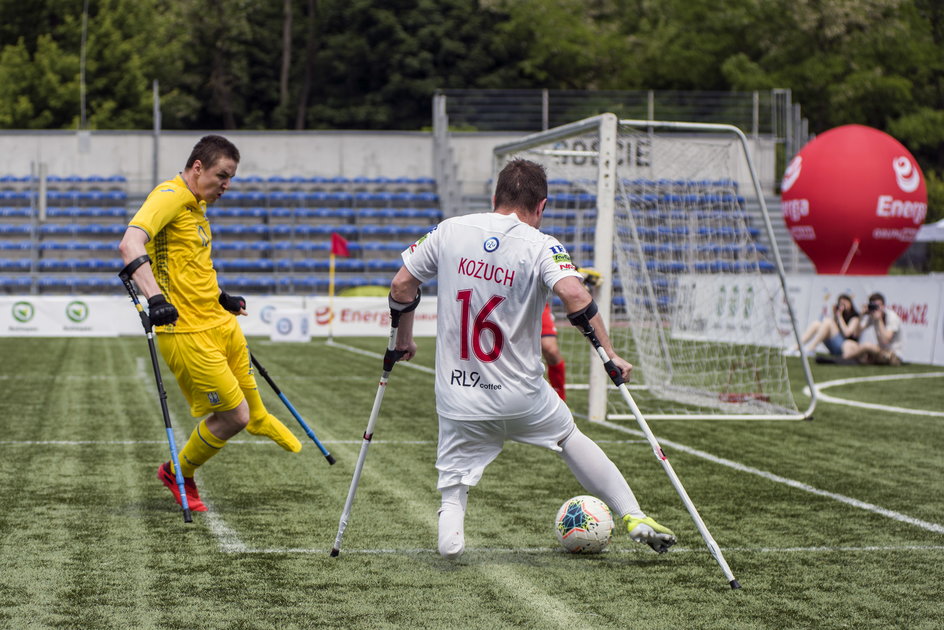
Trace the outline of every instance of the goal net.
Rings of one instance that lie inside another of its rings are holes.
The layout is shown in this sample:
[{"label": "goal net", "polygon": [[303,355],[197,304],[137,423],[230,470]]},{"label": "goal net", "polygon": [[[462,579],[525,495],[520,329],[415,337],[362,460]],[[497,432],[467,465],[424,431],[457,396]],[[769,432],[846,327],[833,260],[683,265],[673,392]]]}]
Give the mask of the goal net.
[{"label": "goal net", "polygon": [[[742,133],[729,126],[615,120],[613,115],[603,115],[526,137],[495,149],[495,174],[508,159],[521,156],[545,164],[549,177],[549,199],[541,229],[563,241],[579,268],[595,268],[603,277],[594,292],[617,352],[635,365],[630,389],[645,418],[720,418],[799,419],[811,416],[815,400],[801,413],[793,396],[784,348],[797,343],[797,327],[786,294],[779,254]],[[625,402],[608,380],[588,343],[567,321],[560,304],[552,304],[558,323],[560,347],[567,363],[568,401],[575,412],[593,420],[631,418]],[[813,385],[808,363],[800,361],[807,383]]]}]

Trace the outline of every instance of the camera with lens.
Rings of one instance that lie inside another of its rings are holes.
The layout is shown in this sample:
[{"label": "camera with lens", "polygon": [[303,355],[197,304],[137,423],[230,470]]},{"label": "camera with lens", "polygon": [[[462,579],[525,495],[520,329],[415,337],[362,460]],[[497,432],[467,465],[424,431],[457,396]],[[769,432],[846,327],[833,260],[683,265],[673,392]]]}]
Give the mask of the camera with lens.
[{"label": "camera with lens", "polygon": [[880,306],[879,303],[875,302],[869,302],[867,308],[869,312],[874,312],[878,310]]}]

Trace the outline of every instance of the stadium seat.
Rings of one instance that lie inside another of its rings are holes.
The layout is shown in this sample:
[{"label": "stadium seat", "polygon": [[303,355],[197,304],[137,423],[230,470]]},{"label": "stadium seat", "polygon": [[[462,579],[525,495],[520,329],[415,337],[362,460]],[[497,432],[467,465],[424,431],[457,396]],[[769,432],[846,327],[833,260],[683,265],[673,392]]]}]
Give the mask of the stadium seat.
[{"label": "stadium seat", "polygon": [[28,258],[20,258],[16,259],[0,258],[0,271],[12,272],[10,271],[26,272],[30,271],[32,266],[32,261]]},{"label": "stadium seat", "polygon": [[32,288],[32,280],[30,277],[18,276],[0,276],[0,289],[12,293],[28,291]]},{"label": "stadium seat", "polygon": [[33,249],[33,243],[28,240],[14,240],[10,241],[4,240],[0,240],[0,250],[14,251],[29,250]]},{"label": "stadium seat", "polygon": [[19,235],[22,236],[27,236],[31,234],[32,226],[28,224],[0,224],[0,235],[9,236]]},{"label": "stadium seat", "polygon": [[28,206],[5,206],[0,208],[0,218],[30,218],[32,215],[32,209]]}]

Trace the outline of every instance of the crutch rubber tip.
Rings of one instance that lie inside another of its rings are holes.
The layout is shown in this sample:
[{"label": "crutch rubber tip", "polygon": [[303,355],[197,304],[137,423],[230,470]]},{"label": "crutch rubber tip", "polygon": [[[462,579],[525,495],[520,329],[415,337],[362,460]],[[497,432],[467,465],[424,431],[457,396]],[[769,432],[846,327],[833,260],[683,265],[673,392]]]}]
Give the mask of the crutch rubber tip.
[{"label": "crutch rubber tip", "polygon": [[192,517],[190,508],[185,510],[183,510],[183,514],[184,522],[187,523],[192,523]]},{"label": "crutch rubber tip", "polygon": [[731,590],[732,589],[740,589],[742,588],[738,580],[734,579],[730,581]]},{"label": "crutch rubber tip", "polygon": [[333,548],[330,553],[330,556],[333,557],[338,557],[340,550],[336,548]]},{"label": "crutch rubber tip", "polygon": [[336,462],[335,458],[330,454],[329,454],[325,456],[329,464],[330,465],[334,465]]}]

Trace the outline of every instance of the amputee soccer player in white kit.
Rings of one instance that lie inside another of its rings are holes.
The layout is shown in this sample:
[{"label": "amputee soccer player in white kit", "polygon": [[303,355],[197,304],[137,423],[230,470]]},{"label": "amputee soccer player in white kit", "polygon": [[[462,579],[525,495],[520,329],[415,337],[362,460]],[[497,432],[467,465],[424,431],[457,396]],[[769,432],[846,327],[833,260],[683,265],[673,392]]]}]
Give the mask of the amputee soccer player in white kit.
[{"label": "amputee soccer player in white kit", "polygon": [[[402,253],[403,265],[393,280],[390,293],[392,307],[413,303],[422,283],[438,277],[435,392],[439,419],[439,442],[436,466],[442,502],[439,514],[439,551],[445,558],[457,558],[464,551],[464,519],[469,488],[477,484],[488,464],[498,456],[506,439],[536,445],[559,453],[585,490],[601,499],[623,519],[633,540],[646,543],[661,554],[676,542],[675,534],[646,515],[620,472],[598,445],[578,430],[570,411],[543,377],[540,346],[541,314],[552,290],[558,296],[569,314],[586,312],[606,352],[628,380],[632,366],[614,352],[602,320],[569,255],[558,240],[538,231],[547,199],[547,178],[543,166],[524,159],[510,162],[499,175],[493,202],[495,211],[449,218]],[[413,311],[401,316],[396,344],[406,361],[414,356]]]}]

